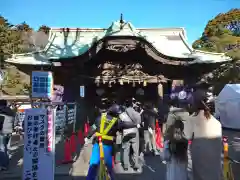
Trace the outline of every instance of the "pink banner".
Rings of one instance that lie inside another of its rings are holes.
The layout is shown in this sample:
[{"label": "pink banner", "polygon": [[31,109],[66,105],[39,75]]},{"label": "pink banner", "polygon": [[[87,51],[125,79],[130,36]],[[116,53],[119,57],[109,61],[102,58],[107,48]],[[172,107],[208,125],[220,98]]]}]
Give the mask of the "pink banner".
[{"label": "pink banner", "polygon": [[54,144],[53,137],[54,139],[53,134],[54,133],[53,126],[53,111],[54,110],[50,109],[48,111],[48,124],[47,128],[48,126],[47,133],[47,141],[48,139],[47,144],[47,150],[48,152],[52,152],[53,150],[53,142]]}]

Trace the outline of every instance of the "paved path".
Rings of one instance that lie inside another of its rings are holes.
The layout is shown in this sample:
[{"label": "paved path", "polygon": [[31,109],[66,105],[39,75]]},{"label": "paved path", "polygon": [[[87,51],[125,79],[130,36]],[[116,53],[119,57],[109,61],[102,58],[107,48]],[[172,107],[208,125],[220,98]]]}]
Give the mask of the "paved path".
[{"label": "paved path", "polygon": [[[147,180],[145,179],[151,180],[155,180],[159,179],[159,176],[164,176],[165,172],[165,168],[161,161],[160,156],[153,157],[147,156],[141,172],[137,172],[131,169],[129,171],[125,172],[120,164],[115,164],[116,179],[119,180],[125,179],[128,180]],[[91,146],[90,144],[83,147],[78,146],[78,152],[75,163],[67,165],[63,165],[57,166],[55,171],[56,175],[55,179],[60,179],[58,180],[65,179],[65,180],[72,179],[85,179],[87,173],[88,167],[88,163],[90,158],[91,152]],[[14,180],[21,179],[23,161],[22,159],[23,151],[23,147],[21,142],[19,146],[15,143],[15,145],[10,148],[11,154],[10,169],[12,170],[5,172],[0,172],[0,180],[5,179],[3,180],[9,179]],[[63,144],[58,142],[56,149],[57,149],[56,156],[56,161],[60,160],[63,155]],[[148,177],[151,176],[151,178]]]},{"label": "paved path", "polygon": [[[145,158],[145,162],[141,172],[136,172],[131,169],[127,172],[124,172],[120,165],[115,165],[116,177],[117,180],[124,180],[122,179],[131,180],[165,180],[165,165],[161,163],[160,155],[155,157],[150,156]],[[88,163],[91,153],[91,145],[88,145],[84,147],[78,147],[78,153],[76,158],[76,162],[72,164],[66,165],[56,166],[56,175],[55,180],[69,180],[71,179],[82,180],[86,178],[87,171],[88,167]],[[5,180],[9,179],[14,180],[19,180],[22,173],[22,158],[23,152],[21,146],[16,146],[16,145],[11,148],[12,159],[10,169],[12,170],[5,173],[0,172],[0,180]],[[231,145],[230,148],[230,155],[235,159],[240,160],[240,132],[230,131],[224,131],[224,134],[228,136]],[[56,159],[59,160],[63,157],[63,144],[58,142],[57,146]],[[233,170],[235,175],[235,179],[240,179],[239,165],[233,165]]]}]

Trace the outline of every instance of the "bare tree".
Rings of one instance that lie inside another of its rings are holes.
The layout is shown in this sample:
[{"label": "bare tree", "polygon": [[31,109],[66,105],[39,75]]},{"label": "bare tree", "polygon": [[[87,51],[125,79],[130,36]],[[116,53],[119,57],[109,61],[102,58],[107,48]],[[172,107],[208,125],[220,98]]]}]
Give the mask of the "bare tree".
[{"label": "bare tree", "polygon": [[25,48],[25,52],[30,52],[39,51],[44,49],[48,42],[48,34],[45,33],[41,31],[35,32],[36,31],[33,31],[29,32],[22,32],[22,36],[21,37],[23,42],[22,45],[24,50]]}]

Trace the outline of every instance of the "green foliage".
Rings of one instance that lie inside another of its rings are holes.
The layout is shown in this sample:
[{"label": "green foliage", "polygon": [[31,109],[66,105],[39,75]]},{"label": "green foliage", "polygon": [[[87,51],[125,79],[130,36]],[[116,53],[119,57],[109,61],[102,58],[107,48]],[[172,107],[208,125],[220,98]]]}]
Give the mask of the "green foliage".
[{"label": "green foliage", "polygon": [[7,66],[5,67],[4,72],[5,76],[3,84],[3,91],[6,93],[4,94],[13,95],[29,95],[30,77],[26,74],[25,74],[17,69],[16,67],[7,65],[9,66]]},{"label": "green foliage", "polygon": [[30,32],[34,30],[25,22],[22,23],[15,26],[17,31],[22,32]]},{"label": "green foliage", "polygon": [[205,79],[208,81],[216,85],[220,89],[227,83],[240,83],[240,73],[239,75],[240,66],[238,62],[240,59],[240,9],[233,9],[226,13],[222,13],[218,15],[213,19],[208,22],[201,37],[192,44],[193,48],[212,52],[225,53],[233,59],[233,62],[227,63],[223,65],[218,69],[213,72],[211,78]]},{"label": "green foliage", "polygon": [[240,54],[240,9],[233,9],[226,13],[222,13],[218,15],[213,19],[208,22],[201,37],[192,44],[193,48],[212,52],[225,52],[229,54],[233,59],[239,58]]},{"label": "green foliage", "polygon": [[[4,60],[14,54],[32,51],[32,46],[34,46],[31,40],[30,40],[35,32],[26,22],[17,25],[13,25],[8,22],[9,21],[0,15],[0,66],[5,75],[3,85],[3,93],[10,95],[28,95],[30,91],[30,77],[19,70],[15,67],[8,64],[4,62]],[[44,25],[39,28],[38,30],[48,34],[50,28]],[[42,36],[38,36],[38,39],[42,39]],[[42,44],[41,42],[37,44]]]},{"label": "green foliage", "polygon": [[50,30],[50,28],[48,26],[44,25],[43,25],[39,27],[38,31],[45,32],[43,33],[48,34]]}]

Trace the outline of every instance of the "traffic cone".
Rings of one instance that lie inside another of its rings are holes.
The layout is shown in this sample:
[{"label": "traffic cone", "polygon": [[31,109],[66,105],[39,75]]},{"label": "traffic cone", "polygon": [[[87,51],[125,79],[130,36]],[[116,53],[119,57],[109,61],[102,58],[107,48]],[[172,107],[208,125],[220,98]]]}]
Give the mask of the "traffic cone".
[{"label": "traffic cone", "polygon": [[84,144],[84,140],[82,131],[80,129],[78,132],[78,138],[80,145],[83,145]]},{"label": "traffic cone", "polygon": [[76,153],[76,143],[75,134],[73,133],[70,138],[70,145],[71,153]]},{"label": "traffic cone", "polygon": [[158,120],[156,120],[156,133],[155,131],[156,137],[156,144],[160,150],[161,148],[162,150],[163,146],[162,140],[161,137],[162,139],[161,134],[162,134],[161,131],[160,126],[159,128]]},{"label": "traffic cone", "polygon": [[71,147],[70,140],[68,139],[66,139],[64,146],[64,159],[61,161],[57,163],[60,164],[66,164],[73,163],[73,162],[71,154]]},{"label": "traffic cone", "polygon": [[115,156],[112,156],[112,168],[114,168],[115,162]]},{"label": "traffic cone", "polygon": [[84,125],[84,136],[87,137],[89,132],[89,127],[90,127],[88,122],[87,121]]}]

